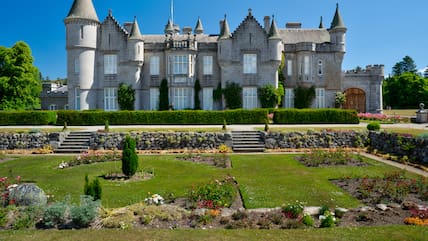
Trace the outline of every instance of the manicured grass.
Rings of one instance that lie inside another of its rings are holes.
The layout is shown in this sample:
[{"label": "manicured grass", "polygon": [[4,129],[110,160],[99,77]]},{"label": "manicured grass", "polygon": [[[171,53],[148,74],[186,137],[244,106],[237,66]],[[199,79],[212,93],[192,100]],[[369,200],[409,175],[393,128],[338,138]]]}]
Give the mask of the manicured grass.
[{"label": "manicured grass", "polygon": [[[294,159],[294,155],[272,154],[264,155],[231,155],[233,169],[221,169],[201,164],[175,160],[175,155],[150,155],[140,156],[140,167],[144,170],[154,170],[155,176],[152,180],[131,182],[114,182],[102,180],[103,194],[102,202],[104,207],[121,207],[141,201],[148,196],[148,192],[157,193],[164,197],[168,197],[172,193],[176,197],[184,197],[189,189],[194,185],[205,183],[216,179],[220,179],[228,174],[235,175],[243,195],[246,208],[276,207],[299,200],[305,202],[309,205],[320,205],[339,206],[348,208],[358,206],[359,202],[331,183],[329,179],[348,177],[379,176],[391,171],[399,170],[376,161],[366,160],[371,165],[363,167],[347,167],[307,168]],[[72,201],[77,202],[83,191],[84,177],[87,173],[90,179],[113,172],[121,172],[121,162],[112,162],[78,166],[61,170],[57,168],[61,162],[71,159],[71,156],[26,156],[0,164],[0,176],[8,176],[12,178],[18,175],[22,176],[24,182],[35,182],[47,193],[54,196],[54,200],[62,200],[67,194],[71,195]]]},{"label": "manicured grass", "polygon": [[[277,127],[273,127],[268,130],[271,132],[306,132],[310,130],[311,131],[322,131],[328,129],[328,130],[339,131],[364,131],[368,129],[366,127],[358,126],[358,125],[350,127],[327,127],[329,126],[321,127],[295,127],[291,125],[292,126]],[[262,131],[265,129],[263,128],[256,128],[257,130]]]},{"label": "manicured grass", "polygon": [[221,125],[217,128],[212,127],[208,128],[189,127],[179,128],[150,128],[138,127],[132,128],[134,127],[128,128],[115,128],[114,126],[110,126],[110,132],[201,132],[205,133],[206,132],[222,132]]},{"label": "manicured grass", "polygon": [[382,126],[382,130],[386,132],[398,133],[403,134],[409,134],[415,136],[417,136],[423,133],[428,133],[428,130],[421,129],[403,128],[398,128],[393,126],[383,125]]},{"label": "manicured grass", "polygon": [[[42,129],[36,128],[1,128],[0,126],[0,133],[29,133],[33,131],[36,131],[44,133],[49,133],[60,132],[64,129],[62,127],[54,128],[40,128]],[[77,131],[82,129],[76,128],[68,128],[69,131]]]},{"label": "manicured grass", "polygon": [[197,240],[219,241],[224,240],[244,240],[248,241],[273,240],[281,240],[298,241],[305,240],[328,241],[333,240],[342,241],[351,241],[355,240],[364,241],[382,240],[397,241],[406,241],[425,240],[428,236],[428,230],[426,227],[406,226],[383,226],[381,227],[341,228],[321,229],[287,230],[182,230],[145,230],[141,229],[121,230],[75,230],[59,231],[55,230],[39,231],[4,231],[0,232],[0,240],[28,241],[49,240],[72,241],[76,240],[83,241],[106,241],[125,240],[129,241],[138,240],[184,240],[188,241]]},{"label": "manicured grass", "polygon": [[333,207],[337,206],[350,208],[360,205],[360,202],[346,193],[332,183],[328,180],[346,177],[380,176],[387,172],[398,171],[398,169],[388,166],[372,160],[364,159],[371,165],[362,167],[338,167],[316,168],[307,168],[294,159],[294,155],[274,155],[236,155],[232,156],[233,164],[233,173],[237,180],[240,186],[246,208],[273,207],[277,207],[283,204],[293,203],[297,200],[305,202],[309,206],[314,206],[327,205]]},{"label": "manicured grass", "polygon": [[384,110],[383,113],[387,115],[391,115],[408,116],[416,116],[416,113],[417,109],[401,109],[403,110],[398,109],[395,109],[391,110]]}]

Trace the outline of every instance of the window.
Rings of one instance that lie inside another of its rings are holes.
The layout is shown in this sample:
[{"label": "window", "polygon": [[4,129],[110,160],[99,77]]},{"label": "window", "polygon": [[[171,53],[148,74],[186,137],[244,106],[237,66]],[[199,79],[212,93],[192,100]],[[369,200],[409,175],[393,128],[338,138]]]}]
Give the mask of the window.
[{"label": "window", "polygon": [[107,111],[116,111],[117,109],[117,88],[105,88],[104,91],[104,110]]},{"label": "window", "polygon": [[287,76],[291,77],[293,73],[292,66],[293,68],[292,64],[292,60],[287,60]]},{"label": "window", "polygon": [[160,70],[160,60],[159,56],[151,56],[150,59],[150,75],[154,76],[159,75],[160,71],[159,68]]},{"label": "window", "polygon": [[150,110],[158,110],[159,108],[159,88],[151,88],[150,91]]},{"label": "window", "polygon": [[172,88],[173,106],[175,110],[192,109],[193,109],[193,88]]},{"label": "window", "polygon": [[203,74],[206,75],[212,75],[213,73],[213,56],[204,56],[203,59]]},{"label": "window", "polygon": [[186,76],[189,72],[189,56],[184,55],[180,55],[178,56],[172,56],[170,57],[170,61],[172,65],[172,74],[177,75],[182,75],[186,74]]},{"label": "window", "polygon": [[246,109],[253,109],[258,107],[257,88],[251,87],[245,87],[247,88],[243,88],[243,108]]},{"label": "window", "polygon": [[213,110],[213,88],[203,88],[203,110]]},{"label": "window", "polygon": [[104,55],[104,74],[108,75],[109,74],[117,74],[117,55],[113,55],[107,54],[109,55]]},{"label": "window", "polygon": [[310,60],[309,56],[305,56],[304,59],[304,74],[307,78],[309,76],[310,72]]},{"label": "window", "polygon": [[255,54],[244,54],[244,71],[243,69],[244,74],[256,74],[257,72],[257,55]]},{"label": "window", "polygon": [[64,105],[64,110],[69,110],[69,105],[67,104]]},{"label": "window", "polygon": [[80,89],[81,88],[77,87],[75,89],[75,110],[79,110],[81,109],[80,104]]},{"label": "window", "polygon": [[83,39],[84,39],[84,27],[82,24],[80,27],[80,38]]},{"label": "window", "polygon": [[75,74],[79,74],[80,72],[80,64],[79,57],[77,57],[76,59],[75,57],[74,64],[74,72]]},{"label": "window", "polygon": [[323,62],[324,61],[320,60],[318,62],[318,71],[317,71],[319,76],[322,76],[323,74]]},{"label": "window", "polygon": [[49,110],[53,111],[51,110],[57,110],[58,109],[56,104],[52,104],[50,105],[49,106]]},{"label": "window", "polygon": [[285,91],[285,97],[284,102],[285,100],[284,107],[285,108],[294,108],[294,90],[290,88],[286,88]]},{"label": "window", "polygon": [[316,104],[315,102],[316,106],[314,107],[319,108],[325,108],[325,89],[323,88],[316,88]]}]

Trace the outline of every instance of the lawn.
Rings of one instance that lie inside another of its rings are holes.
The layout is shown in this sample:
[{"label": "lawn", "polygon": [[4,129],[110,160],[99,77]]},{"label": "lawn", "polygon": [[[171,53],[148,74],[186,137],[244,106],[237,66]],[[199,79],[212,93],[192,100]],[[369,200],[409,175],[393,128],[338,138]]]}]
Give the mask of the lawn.
[{"label": "lawn", "polygon": [[392,110],[383,110],[383,113],[387,115],[391,115],[408,116],[416,116],[416,113],[417,109],[394,109]]},{"label": "lawn", "polygon": [[284,240],[295,241],[307,240],[328,241],[333,240],[342,241],[351,241],[355,240],[364,241],[380,240],[399,241],[405,241],[426,240],[428,233],[428,228],[420,226],[385,226],[381,227],[342,228],[324,229],[276,230],[172,230],[144,230],[140,229],[122,230],[75,230],[59,231],[55,230],[39,231],[32,230],[28,231],[0,231],[0,240],[28,241],[39,240],[49,240],[72,241],[76,240],[83,241],[102,241],[125,240],[130,241],[139,240],[185,240],[189,241],[194,240],[211,240],[215,241],[226,240],[244,240],[249,241],[253,240],[257,241],[262,240]]},{"label": "lawn", "polygon": [[[184,197],[192,186],[218,179],[230,174],[236,177],[243,195],[246,208],[276,207],[299,200],[305,202],[309,205],[323,205],[349,207],[354,207],[360,204],[357,200],[344,193],[337,187],[329,182],[329,179],[345,177],[361,177],[366,175],[377,176],[390,171],[396,171],[397,169],[375,161],[367,160],[371,165],[363,167],[307,168],[294,159],[294,155],[274,154],[264,155],[231,155],[233,169],[222,169],[191,162],[177,161],[173,155],[150,155],[140,156],[140,169],[155,171],[155,176],[152,180],[125,183],[101,180],[103,191],[103,206],[108,207],[121,207],[141,201],[148,196],[148,192],[157,193],[165,197],[173,193],[175,197]],[[57,169],[60,162],[73,158],[69,156],[27,156],[0,164],[0,176],[22,176],[24,182],[35,182],[47,193],[54,196],[54,201],[62,200],[68,193],[76,203],[83,191],[84,179],[85,174],[89,174],[89,179],[113,172],[119,172],[121,167],[120,162],[113,162],[84,165],[66,169]]]}]

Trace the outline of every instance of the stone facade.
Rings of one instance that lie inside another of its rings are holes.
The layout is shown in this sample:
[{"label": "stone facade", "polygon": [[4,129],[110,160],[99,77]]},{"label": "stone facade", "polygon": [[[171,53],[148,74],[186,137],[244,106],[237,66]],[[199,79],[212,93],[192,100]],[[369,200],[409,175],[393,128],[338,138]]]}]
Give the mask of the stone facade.
[{"label": "stone facade", "polygon": [[43,83],[42,86],[42,92],[40,95],[41,102],[41,106],[42,110],[63,110],[68,109],[68,87],[65,85],[61,85],[57,83],[53,82],[49,82],[47,83]]},{"label": "stone facade", "polygon": [[[69,109],[84,110],[92,109],[117,110],[117,90],[120,83],[131,85],[136,91],[135,110],[153,110],[158,109],[160,83],[162,79],[168,79],[170,104],[176,109],[194,109],[194,82],[199,79],[202,89],[200,95],[202,106],[204,110],[225,109],[225,103],[213,101],[213,91],[220,83],[223,89],[228,81],[238,83],[243,89],[242,97],[243,108],[250,109],[260,107],[260,101],[257,95],[257,89],[268,84],[278,87],[278,68],[285,55],[285,67],[281,70],[285,78],[284,85],[285,89],[284,108],[294,108],[294,88],[299,85],[304,86],[316,86],[316,96],[312,108],[326,108],[335,106],[335,94],[355,88],[363,91],[366,108],[361,111],[376,111],[382,109],[381,84],[383,77],[383,68],[371,67],[364,73],[344,73],[341,68],[346,49],[346,36],[347,29],[337,7],[330,29],[324,28],[322,21],[318,28],[302,29],[300,23],[288,23],[285,28],[278,28],[275,19],[265,17],[263,26],[259,23],[250,10],[240,25],[232,33],[225,17],[220,23],[220,34],[205,34],[201,19],[197,20],[195,29],[188,27],[181,29],[170,19],[165,28],[165,34],[153,35],[142,35],[136,19],[129,23],[119,24],[110,11],[105,19],[100,22],[91,0],[75,0],[71,9],[65,20],[66,29],[68,82],[69,86],[68,101]],[[352,109],[356,107],[350,101],[347,106]]]}]

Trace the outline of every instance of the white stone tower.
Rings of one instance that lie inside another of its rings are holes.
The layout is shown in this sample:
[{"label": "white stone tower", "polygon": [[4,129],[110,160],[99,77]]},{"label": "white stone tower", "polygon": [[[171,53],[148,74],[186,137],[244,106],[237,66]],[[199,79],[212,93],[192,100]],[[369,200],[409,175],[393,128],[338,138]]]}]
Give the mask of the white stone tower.
[{"label": "white stone tower", "polygon": [[339,11],[339,5],[337,4],[336,10],[331,26],[329,30],[330,34],[330,39],[331,43],[337,46],[337,50],[340,52],[346,52],[346,39],[345,37],[347,29],[345,26],[343,19]]},{"label": "white stone tower", "polygon": [[69,109],[82,110],[96,109],[96,89],[94,85],[95,75],[95,63],[98,33],[100,24],[97,14],[93,5],[92,0],[74,0],[73,4],[68,15],[64,21],[66,28],[66,44],[68,64],[67,72],[69,91]]}]

